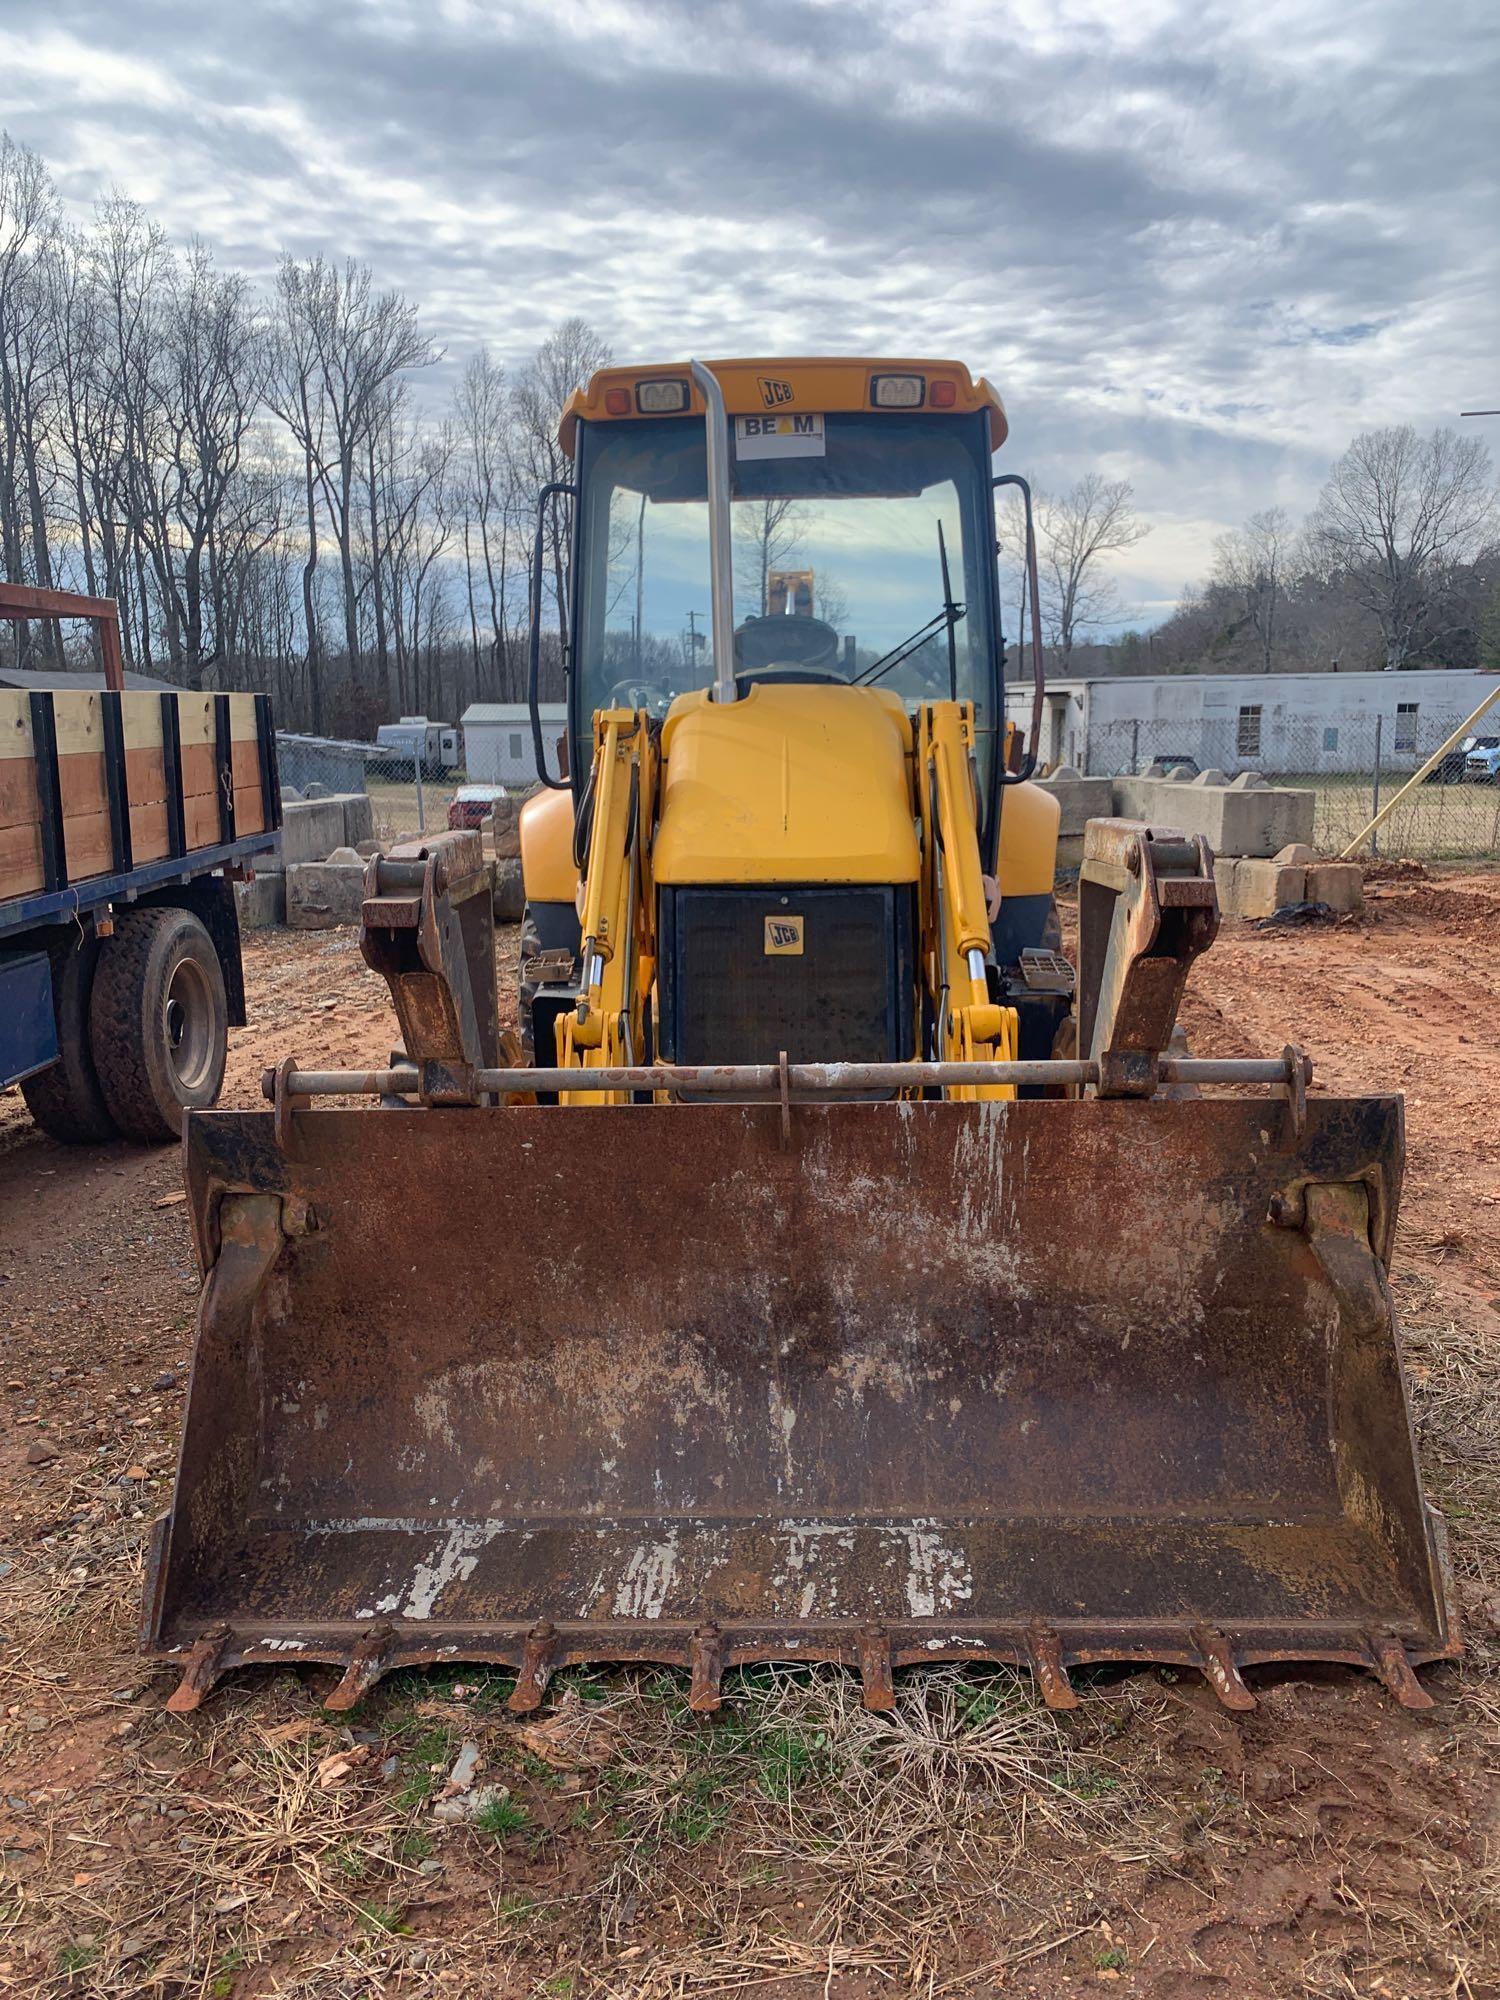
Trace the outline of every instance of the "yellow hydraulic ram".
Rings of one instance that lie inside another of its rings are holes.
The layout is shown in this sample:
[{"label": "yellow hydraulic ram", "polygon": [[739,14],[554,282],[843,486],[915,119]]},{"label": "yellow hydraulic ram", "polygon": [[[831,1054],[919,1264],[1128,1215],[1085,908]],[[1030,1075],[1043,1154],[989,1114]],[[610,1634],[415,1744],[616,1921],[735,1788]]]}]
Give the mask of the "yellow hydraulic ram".
[{"label": "yellow hydraulic ram", "polygon": [[[595,747],[591,784],[592,806],[581,890],[581,989],[574,1011],[562,1020],[561,1068],[611,1068],[641,1060],[645,1001],[652,974],[648,861],[643,830],[651,820],[654,761],[645,717],[627,709],[598,711],[594,721]],[[628,1102],[629,1092],[566,1093],[563,1101]]]},{"label": "yellow hydraulic ram", "polygon": [[[990,944],[989,916],[977,832],[977,804],[973,776],[973,704],[948,701],[924,705],[918,718],[918,780],[924,854],[924,953],[939,1023],[939,1059],[951,1061],[1016,1060],[1018,1045],[1017,1010],[992,1003],[989,994],[985,960]],[[951,1086],[944,1095],[955,1100],[1015,1099],[1013,1084]]]}]

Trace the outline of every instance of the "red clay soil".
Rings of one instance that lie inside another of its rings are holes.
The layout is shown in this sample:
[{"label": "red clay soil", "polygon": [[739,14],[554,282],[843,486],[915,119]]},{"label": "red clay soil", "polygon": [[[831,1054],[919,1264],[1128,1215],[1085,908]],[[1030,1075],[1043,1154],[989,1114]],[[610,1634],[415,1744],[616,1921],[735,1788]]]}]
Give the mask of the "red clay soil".
[{"label": "red clay soil", "polygon": [[[1418,1396],[1432,1378],[1434,1454],[1428,1475],[1447,1505],[1478,1664],[1432,1671],[1433,1713],[1403,1713],[1369,1677],[1333,1671],[1262,1676],[1254,1714],[1229,1716],[1192,1675],[1136,1674],[1100,1690],[1101,1729],[1150,1835],[1041,1837],[1048,1892],[1032,1935],[1001,1896],[978,1896],[915,1990],[899,1953],[770,1959],[757,1979],[727,1967],[721,1984],[668,1972],[698,1905],[717,1910],[735,1828],[717,1830],[685,1856],[677,1896],[641,1904],[627,1939],[600,1937],[587,1902],[590,1832],[534,1771],[524,1781],[540,1836],[507,1865],[510,1888],[547,1895],[570,1883],[583,1899],[561,1920],[492,1957],[482,1978],[441,1951],[500,1908],[484,1863],[454,1864],[405,1906],[402,1950],[386,1938],[367,1972],[306,1970],[292,1874],[263,1908],[276,1944],[185,1944],[177,1971],[121,1956],[118,1930],[148,1923],[154,1882],[193,1870],[191,1820],[163,1801],[190,1767],[199,1794],[214,1782],[213,1730],[254,1711],[256,1687],[224,1689],[184,1724],[161,1713],[175,1678],[133,1657],[130,1621],[142,1537],[168,1494],[197,1285],[174,1151],[60,1147],[33,1130],[16,1093],[0,1101],[0,1556],[22,1577],[48,1577],[58,1620],[43,1636],[0,1598],[0,1816],[7,1886],[0,1894],[0,1991],[243,1995],[403,1992],[824,1995],[1119,1992],[1175,2000],[1306,1993],[1479,1996],[1500,1993],[1492,1850],[1499,1823],[1495,1679],[1487,1661],[1500,1585],[1492,1488],[1460,1505],[1462,1436],[1446,1429],[1472,1368],[1489,1380],[1500,1344],[1500,880],[1478,876],[1373,882],[1363,917],[1282,931],[1230,922],[1193,974],[1184,1018],[1195,1053],[1266,1054],[1294,1041],[1313,1056],[1318,1090],[1405,1092],[1409,1158],[1394,1288],[1410,1329]],[[251,1027],[234,1035],[225,1101],[257,1103],[259,1071],[287,1052],[332,1065],[382,1062],[395,1030],[383,985],[362,966],[353,934],[254,933],[246,942]],[[736,1895],[762,1894],[767,1933],[795,1940],[815,1900],[791,1876]],[[317,1713],[306,1684],[284,1675],[275,1714]],[[503,1005],[514,1008],[514,933],[502,937]],[[1440,1362],[1425,1338],[1457,1327],[1459,1363]],[[133,1904],[90,1893],[134,1867]],[[387,1744],[347,1781],[376,1785]],[[374,1922],[349,1903],[349,1937]]]}]

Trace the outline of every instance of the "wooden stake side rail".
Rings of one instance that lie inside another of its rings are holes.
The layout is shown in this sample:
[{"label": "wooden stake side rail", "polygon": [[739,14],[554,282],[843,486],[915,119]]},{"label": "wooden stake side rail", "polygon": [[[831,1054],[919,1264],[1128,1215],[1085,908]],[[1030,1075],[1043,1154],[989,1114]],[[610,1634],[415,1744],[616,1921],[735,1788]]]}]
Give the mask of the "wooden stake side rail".
[{"label": "wooden stake side rail", "polygon": [[281,818],[269,697],[250,693],[0,689],[0,904],[63,891],[171,859],[190,860],[199,853],[274,834]]}]

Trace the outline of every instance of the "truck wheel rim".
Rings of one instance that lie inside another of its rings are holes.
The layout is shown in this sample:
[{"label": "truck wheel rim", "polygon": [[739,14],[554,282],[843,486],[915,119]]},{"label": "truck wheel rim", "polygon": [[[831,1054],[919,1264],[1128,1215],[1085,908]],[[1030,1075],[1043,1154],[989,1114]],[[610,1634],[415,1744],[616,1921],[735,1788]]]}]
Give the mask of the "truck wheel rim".
[{"label": "truck wheel rim", "polygon": [[208,984],[200,965],[186,957],[174,967],[168,985],[164,1007],[165,1044],[178,1089],[188,1092],[198,1089],[207,1078],[213,1061],[213,1010]]}]

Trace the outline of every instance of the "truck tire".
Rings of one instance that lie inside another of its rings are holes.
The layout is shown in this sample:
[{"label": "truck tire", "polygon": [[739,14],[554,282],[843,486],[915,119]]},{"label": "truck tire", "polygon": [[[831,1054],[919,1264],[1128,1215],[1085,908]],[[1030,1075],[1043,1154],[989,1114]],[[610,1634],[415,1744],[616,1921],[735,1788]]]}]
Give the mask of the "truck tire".
[{"label": "truck tire", "polygon": [[227,1053],[227,1003],[222,970],[209,932],[191,911],[166,905],[134,909],[117,917],[115,936],[101,949],[90,1010],[90,1035],[95,1067],[104,1099],[122,1134],[144,1143],[169,1142],[181,1134],[185,1110],[212,1106],[221,1091]]},{"label": "truck tire", "polygon": [[118,1137],[117,1128],[104,1099],[95,1068],[89,1032],[90,998],[101,944],[90,928],[81,939],[51,953],[53,1000],[60,1056],[58,1061],[22,1081],[19,1089],[35,1123],[53,1138],[65,1144],[96,1144]]}]

